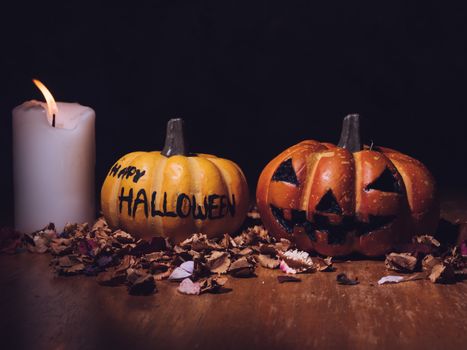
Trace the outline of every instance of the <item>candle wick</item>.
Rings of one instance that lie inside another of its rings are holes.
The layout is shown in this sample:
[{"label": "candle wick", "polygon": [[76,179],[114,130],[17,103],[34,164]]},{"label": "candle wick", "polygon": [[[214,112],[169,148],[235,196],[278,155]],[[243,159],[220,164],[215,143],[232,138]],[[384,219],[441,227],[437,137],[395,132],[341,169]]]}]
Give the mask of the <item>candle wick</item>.
[{"label": "candle wick", "polygon": [[53,114],[52,123],[52,127],[55,127],[55,121],[56,117],[55,119],[55,114]]}]

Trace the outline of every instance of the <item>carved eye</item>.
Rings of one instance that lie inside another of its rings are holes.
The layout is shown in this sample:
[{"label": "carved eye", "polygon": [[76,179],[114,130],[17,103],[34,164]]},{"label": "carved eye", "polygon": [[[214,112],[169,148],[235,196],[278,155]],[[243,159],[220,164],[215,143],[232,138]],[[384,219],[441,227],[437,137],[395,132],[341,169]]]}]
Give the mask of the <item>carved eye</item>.
[{"label": "carved eye", "polygon": [[300,185],[299,184],[295,171],[292,165],[292,159],[290,158],[280,164],[280,165],[276,170],[273,175],[272,178],[273,181],[280,181],[290,183],[296,186]]},{"label": "carved eye", "polygon": [[325,213],[342,214],[342,210],[337,201],[331,189],[329,189],[326,193],[321,199],[319,203],[317,204],[316,209],[318,211]]},{"label": "carved eye", "polygon": [[378,190],[383,192],[402,193],[402,189],[401,185],[399,181],[391,171],[386,167],[385,169],[378,178],[368,185],[367,185],[365,189],[366,191],[371,190]]}]

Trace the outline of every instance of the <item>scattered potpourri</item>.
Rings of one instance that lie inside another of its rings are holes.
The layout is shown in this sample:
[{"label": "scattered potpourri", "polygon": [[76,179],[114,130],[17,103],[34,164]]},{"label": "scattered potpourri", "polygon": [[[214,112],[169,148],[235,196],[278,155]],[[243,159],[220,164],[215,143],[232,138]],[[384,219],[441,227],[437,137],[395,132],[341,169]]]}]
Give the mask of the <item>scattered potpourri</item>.
[{"label": "scattered potpourri", "polygon": [[[80,275],[95,276],[98,284],[105,286],[126,285],[129,295],[151,295],[157,291],[156,281],[167,280],[176,284],[179,293],[189,295],[197,295],[205,293],[219,293],[230,290],[225,287],[228,281],[227,275],[237,278],[247,278],[255,276],[256,267],[281,270],[284,274],[277,277],[278,283],[295,282],[302,281],[296,274],[335,271],[331,257],[323,258],[295,249],[294,244],[286,239],[275,240],[261,224],[258,212],[253,211],[248,214],[249,220],[257,225],[248,227],[235,237],[226,233],[222,238],[210,239],[204,234],[198,232],[176,245],[161,238],[155,238],[150,242],[138,239],[123,230],[110,230],[104,218],[99,218],[91,227],[87,224],[67,224],[62,233],[57,233],[53,224],[31,234],[21,234],[13,230],[0,229],[0,253],[13,254],[27,250],[34,253],[50,253],[53,257],[51,265],[58,274],[64,276]],[[466,277],[467,241],[463,239],[456,247],[447,249],[431,235],[415,236],[412,244],[407,244],[386,256],[385,265],[387,269],[402,274],[402,276],[385,276],[379,280],[377,284],[396,283],[426,279],[436,283],[450,283]],[[337,284],[358,285],[360,281],[341,272],[336,277]]]},{"label": "scattered potpourri", "polygon": [[443,250],[440,242],[432,236],[426,235],[414,237],[412,244],[405,247],[408,252],[396,253],[391,253],[386,256],[385,265],[387,269],[405,274],[410,273],[412,276],[385,276],[378,281],[378,284],[395,283],[427,279],[434,283],[454,283],[461,279],[465,279],[467,275],[467,256],[462,248],[466,241],[461,242],[460,247],[456,246],[448,248]]}]

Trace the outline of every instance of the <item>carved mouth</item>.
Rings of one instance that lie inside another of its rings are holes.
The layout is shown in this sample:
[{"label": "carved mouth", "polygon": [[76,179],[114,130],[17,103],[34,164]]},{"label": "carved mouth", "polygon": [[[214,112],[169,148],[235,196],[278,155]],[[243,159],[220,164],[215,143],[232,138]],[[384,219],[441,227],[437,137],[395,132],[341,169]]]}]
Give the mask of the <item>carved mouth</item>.
[{"label": "carved mouth", "polygon": [[276,220],[288,233],[292,233],[296,225],[304,228],[306,233],[312,241],[316,241],[316,231],[327,232],[328,244],[344,244],[346,239],[347,233],[354,232],[358,236],[365,235],[369,233],[383,228],[390,225],[397,216],[377,216],[369,215],[369,222],[362,222],[358,221],[352,216],[344,216],[341,224],[337,225],[330,224],[328,216],[317,214],[314,215],[314,223],[307,220],[305,211],[292,209],[290,219],[285,218],[283,209],[270,205],[271,211]]}]

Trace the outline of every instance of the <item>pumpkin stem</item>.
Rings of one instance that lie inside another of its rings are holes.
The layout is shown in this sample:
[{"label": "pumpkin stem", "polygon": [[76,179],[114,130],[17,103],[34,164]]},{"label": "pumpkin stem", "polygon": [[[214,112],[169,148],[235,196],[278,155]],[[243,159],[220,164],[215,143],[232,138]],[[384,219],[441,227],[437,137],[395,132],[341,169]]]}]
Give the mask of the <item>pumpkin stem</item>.
[{"label": "pumpkin stem", "polygon": [[167,124],[167,128],[166,135],[165,144],[161,154],[167,157],[170,157],[176,155],[187,155],[187,148],[185,140],[184,131],[184,122],[182,118],[175,118],[169,120]]},{"label": "pumpkin stem", "polygon": [[338,146],[346,149],[351,152],[357,152],[362,150],[363,148],[360,135],[360,116],[357,114],[350,114],[344,118],[342,127],[341,136],[339,141]]}]

